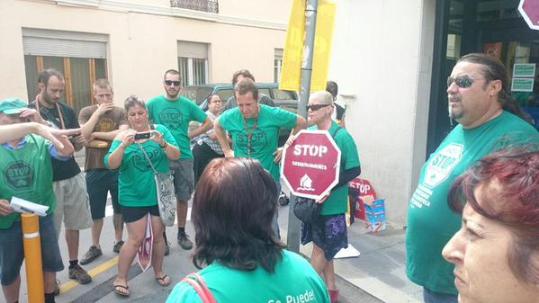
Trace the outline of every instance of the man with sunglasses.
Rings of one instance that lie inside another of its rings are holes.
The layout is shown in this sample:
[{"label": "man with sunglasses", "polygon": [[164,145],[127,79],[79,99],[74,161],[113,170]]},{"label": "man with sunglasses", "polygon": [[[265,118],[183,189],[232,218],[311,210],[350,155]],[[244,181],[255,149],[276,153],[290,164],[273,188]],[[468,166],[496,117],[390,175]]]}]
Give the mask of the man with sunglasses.
[{"label": "man with sunglasses", "polygon": [[[193,101],[179,95],[181,88],[181,80],[179,72],[173,69],[165,71],[163,82],[165,91],[165,95],[156,97],[148,101],[147,106],[149,117],[152,122],[166,126],[171,132],[179,146],[181,154],[180,159],[176,161],[171,161],[170,168],[174,175],[174,181],[177,200],[177,212],[178,230],[177,239],[178,243],[183,249],[188,250],[192,249],[193,244],[186,233],[185,228],[188,206],[188,202],[194,189],[193,156],[190,147],[190,140],[209,130],[213,125],[212,121],[207,116]],[[201,125],[188,132],[190,121],[196,121],[201,123]],[[170,252],[167,239],[164,233],[166,245],[165,256]]]},{"label": "man with sunglasses", "polygon": [[[280,190],[280,173],[278,165],[281,158],[281,151],[278,151],[278,133],[281,128],[292,129],[291,137],[306,126],[306,122],[304,118],[280,108],[259,104],[258,97],[258,90],[253,81],[247,77],[238,82],[234,90],[238,106],[221,114],[214,124],[215,134],[223,150],[225,157],[240,157],[253,158],[259,160],[264,168],[270,172]],[[273,226],[275,233],[279,237],[279,231],[276,218],[274,218]],[[233,150],[230,145],[225,130],[231,136]]]},{"label": "man with sunglasses", "polygon": [[484,54],[468,54],[460,59],[455,66],[447,82],[448,105],[449,117],[459,123],[447,136],[423,166],[417,188],[410,200],[408,211],[408,223],[406,237],[407,259],[407,274],[410,280],[422,286],[425,303],[458,302],[457,291],[454,285],[454,266],[444,260],[441,254],[443,247],[461,226],[461,218],[450,210],[447,203],[448,192],[455,179],[475,163],[493,151],[532,141],[537,132],[532,126],[518,116],[521,112],[510,96],[506,70],[500,61]]}]

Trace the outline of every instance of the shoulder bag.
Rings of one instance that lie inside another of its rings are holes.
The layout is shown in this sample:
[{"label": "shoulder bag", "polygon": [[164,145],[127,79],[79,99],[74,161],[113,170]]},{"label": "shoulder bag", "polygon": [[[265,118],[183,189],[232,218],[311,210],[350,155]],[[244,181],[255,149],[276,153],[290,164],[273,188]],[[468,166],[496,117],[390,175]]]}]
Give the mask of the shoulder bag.
[{"label": "shoulder bag", "polygon": [[183,282],[188,283],[195,290],[202,301],[204,303],[215,303],[217,302],[214,297],[212,293],[207,286],[203,278],[197,273],[192,273],[184,277],[179,283]]}]

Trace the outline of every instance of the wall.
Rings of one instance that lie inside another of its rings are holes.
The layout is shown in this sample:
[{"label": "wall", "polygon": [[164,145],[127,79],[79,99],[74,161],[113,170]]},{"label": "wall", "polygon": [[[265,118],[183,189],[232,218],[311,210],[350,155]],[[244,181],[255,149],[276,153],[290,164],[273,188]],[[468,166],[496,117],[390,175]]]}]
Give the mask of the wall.
[{"label": "wall", "polygon": [[[0,48],[0,65],[3,71],[0,75],[0,98],[11,96],[26,97],[24,58],[22,42],[22,27],[107,34],[109,36],[108,53],[108,62],[109,76],[115,91],[115,102],[119,103],[129,94],[136,94],[144,98],[152,97],[163,92],[161,81],[163,72],[170,68],[177,68],[177,40],[209,43],[209,82],[229,82],[233,72],[241,68],[250,69],[259,81],[273,82],[274,48],[283,48],[287,21],[290,8],[288,1],[278,0],[280,6],[269,5],[274,1],[266,0],[257,1],[264,10],[258,9],[250,15],[251,19],[244,19],[241,14],[226,15],[227,9],[232,14],[235,8],[240,9],[237,0],[219,1],[223,12],[218,15],[188,10],[172,9],[162,0],[153,2],[147,1],[106,0],[98,1],[66,0],[57,1],[39,0],[0,0],[0,36],[3,46],[10,46]],[[282,13],[286,14],[277,20],[276,16]],[[265,22],[257,20],[272,20]]]},{"label": "wall", "polygon": [[369,179],[381,197],[386,199],[387,214],[390,221],[398,225],[405,225],[408,200],[414,190],[420,168],[425,159],[430,81],[434,24],[434,8],[435,0],[366,0],[362,1],[344,0],[338,3],[336,25],[330,74],[329,78],[337,81],[340,86],[340,92],[347,102],[348,107],[346,124],[358,145],[362,167],[362,177]]}]

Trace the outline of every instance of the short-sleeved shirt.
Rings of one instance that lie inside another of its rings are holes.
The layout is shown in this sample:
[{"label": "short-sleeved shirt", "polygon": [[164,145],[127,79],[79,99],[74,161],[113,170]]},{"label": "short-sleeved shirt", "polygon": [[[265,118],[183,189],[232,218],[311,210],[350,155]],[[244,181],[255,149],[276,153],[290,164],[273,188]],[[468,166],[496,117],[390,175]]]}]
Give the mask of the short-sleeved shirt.
[{"label": "short-sleeved shirt", "polygon": [[537,144],[537,131],[530,125],[523,120],[508,112],[503,112],[501,115],[476,128],[466,129],[459,124],[452,130],[423,166],[419,179],[418,186],[411,198],[408,209],[408,223],[406,237],[407,259],[407,276],[414,282],[434,292],[457,295],[457,291],[454,285],[453,265],[443,259],[441,254],[444,246],[459,229],[461,225],[461,217],[450,210],[447,200],[448,193],[455,179],[478,161],[492,152],[503,148],[508,145],[529,142],[534,139]]},{"label": "short-sleeved shirt", "polygon": [[[42,105],[39,106],[39,112],[43,119],[51,123],[59,129],[63,128],[60,117],[59,112],[61,112],[64,123],[65,129],[80,128],[78,120],[73,109],[64,103],[57,102],[53,108],[49,108]],[[53,175],[53,181],[65,180],[75,176],[81,172],[79,165],[75,160],[73,155],[68,161],[61,161],[56,159],[52,159]],[[29,104],[29,108],[36,108],[36,101]]]},{"label": "short-sleeved shirt", "polygon": [[[341,152],[341,171],[351,169],[356,167],[360,167],[360,163],[358,150],[354,140],[347,130],[339,126],[336,122],[332,121],[332,125],[328,131],[334,140]],[[321,215],[333,215],[346,213],[348,205],[348,185],[346,184],[336,188],[333,188],[329,197],[323,204],[321,211]],[[313,126],[309,129],[317,130],[317,126]]]},{"label": "short-sleeved shirt", "polygon": [[[49,206],[48,215],[54,212],[56,201],[52,186],[53,178],[52,166],[50,150],[52,145],[40,136],[29,135],[25,137],[26,143],[20,148],[13,150],[0,145],[0,199],[9,200],[14,196],[28,201],[47,206]],[[16,221],[20,220],[20,213],[13,213],[7,216],[0,216],[0,229],[7,229]]]},{"label": "short-sleeved shirt", "polygon": [[[141,148],[142,147],[150,159],[155,169],[160,173],[165,173],[169,172],[169,161],[164,150],[154,140],[149,140],[140,144],[136,143],[132,144],[125,149],[122,161],[119,170],[119,175],[118,179],[119,187],[119,204],[123,206],[132,207],[141,207],[157,205],[157,194],[153,171]],[[155,124],[155,130],[162,134],[166,142],[171,145],[177,146],[176,142],[170,131],[163,125]],[[105,166],[110,169],[109,160],[110,156],[122,143],[118,140],[114,140],[109,150],[104,159]]]},{"label": "short-sleeved shirt", "polygon": [[[330,299],[325,284],[309,263],[302,257],[294,253],[284,250],[282,260],[276,264],[274,273],[270,273],[259,266],[254,271],[243,271],[229,268],[217,262],[213,263],[199,272],[209,288],[217,302],[223,303],[242,302],[294,302],[329,303]],[[166,303],[198,303],[203,302],[194,289],[184,282],[177,285],[167,299]]]},{"label": "short-sleeved shirt", "polygon": [[223,113],[218,119],[220,126],[229,133],[232,139],[235,157],[253,158],[259,160],[264,168],[269,171],[276,182],[279,182],[279,178],[280,174],[278,166],[274,161],[274,157],[273,153],[277,150],[278,144],[278,135],[280,128],[293,129],[297,123],[297,115],[282,109],[268,106],[261,104],[258,116],[257,118],[244,119],[244,118],[238,107],[234,108]]},{"label": "short-sleeved shirt", "polygon": [[148,110],[150,120],[154,123],[162,124],[168,128],[174,137],[180,149],[181,155],[180,160],[193,158],[190,146],[190,140],[188,136],[188,129],[190,121],[197,121],[201,123],[205,122],[208,116],[192,101],[184,97],[180,97],[175,100],[169,100],[162,96],[158,96],[148,101],[146,106]]},{"label": "short-sleeved shirt", "polygon": [[[120,125],[125,125],[127,122],[125,111],[121,108],[117,107],[113,107],[110,111],[103,113],[99,118],[92,132],[110,132],[118,129]],[[89,142],[90,146],[86,146],[85,165],[85,170],[104,169],[105,167],[103,159],[110,147],[111,141],[103,140],[98,140],[103,143],[103,146],[94,146]],[[86,123],[97,109],[98,105],[93,105],[82,108],[79,114],[79,123]]]}]

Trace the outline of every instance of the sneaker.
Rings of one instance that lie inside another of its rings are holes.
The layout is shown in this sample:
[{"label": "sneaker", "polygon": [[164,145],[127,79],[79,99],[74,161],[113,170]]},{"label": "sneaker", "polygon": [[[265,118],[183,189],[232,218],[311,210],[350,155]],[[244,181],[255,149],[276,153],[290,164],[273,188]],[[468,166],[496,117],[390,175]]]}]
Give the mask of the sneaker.
[{"label": "sneaker", "polygon": [[165,249],[164,256],[168,256],[170,254],[170,250],[169,243],[167,242],[165,242]]},{"label": "sneaker", "polygon": [[73,267],[69,269],[69,278],[75,280],[76,280],[81,284],[87,284],[91,282],[92,280],[91,276],[78,264]]},{"label": "sneaker", "polygon": [[190,250],[193,246],[193,244],[191,240],[190,241],[188,235],[184,232],[179,232],[177,236],[177,240],[179,245],[185,250]]},{"label": "sneaker", "polygon": [[[119,253],[123,244],[125,243],[123,242],[125,241],[121,240],[117,242],[116,242],[113,247],[113,252],[115,253]],[[80,263],[84,265],[82,262]]]},{"label": "sneaker", "polygon": [[84,265],[88,264],[96,259],[102,255],[102,250],[93,245],[92,245],[80,261],[81,266],[82,265]]},{"label": "sneaker", "polygon": [[59,287],[60,282],[59,280],[55,280],[55,287],[53,292],[54,296],[58,296],[60,293],[60,285]]}]

